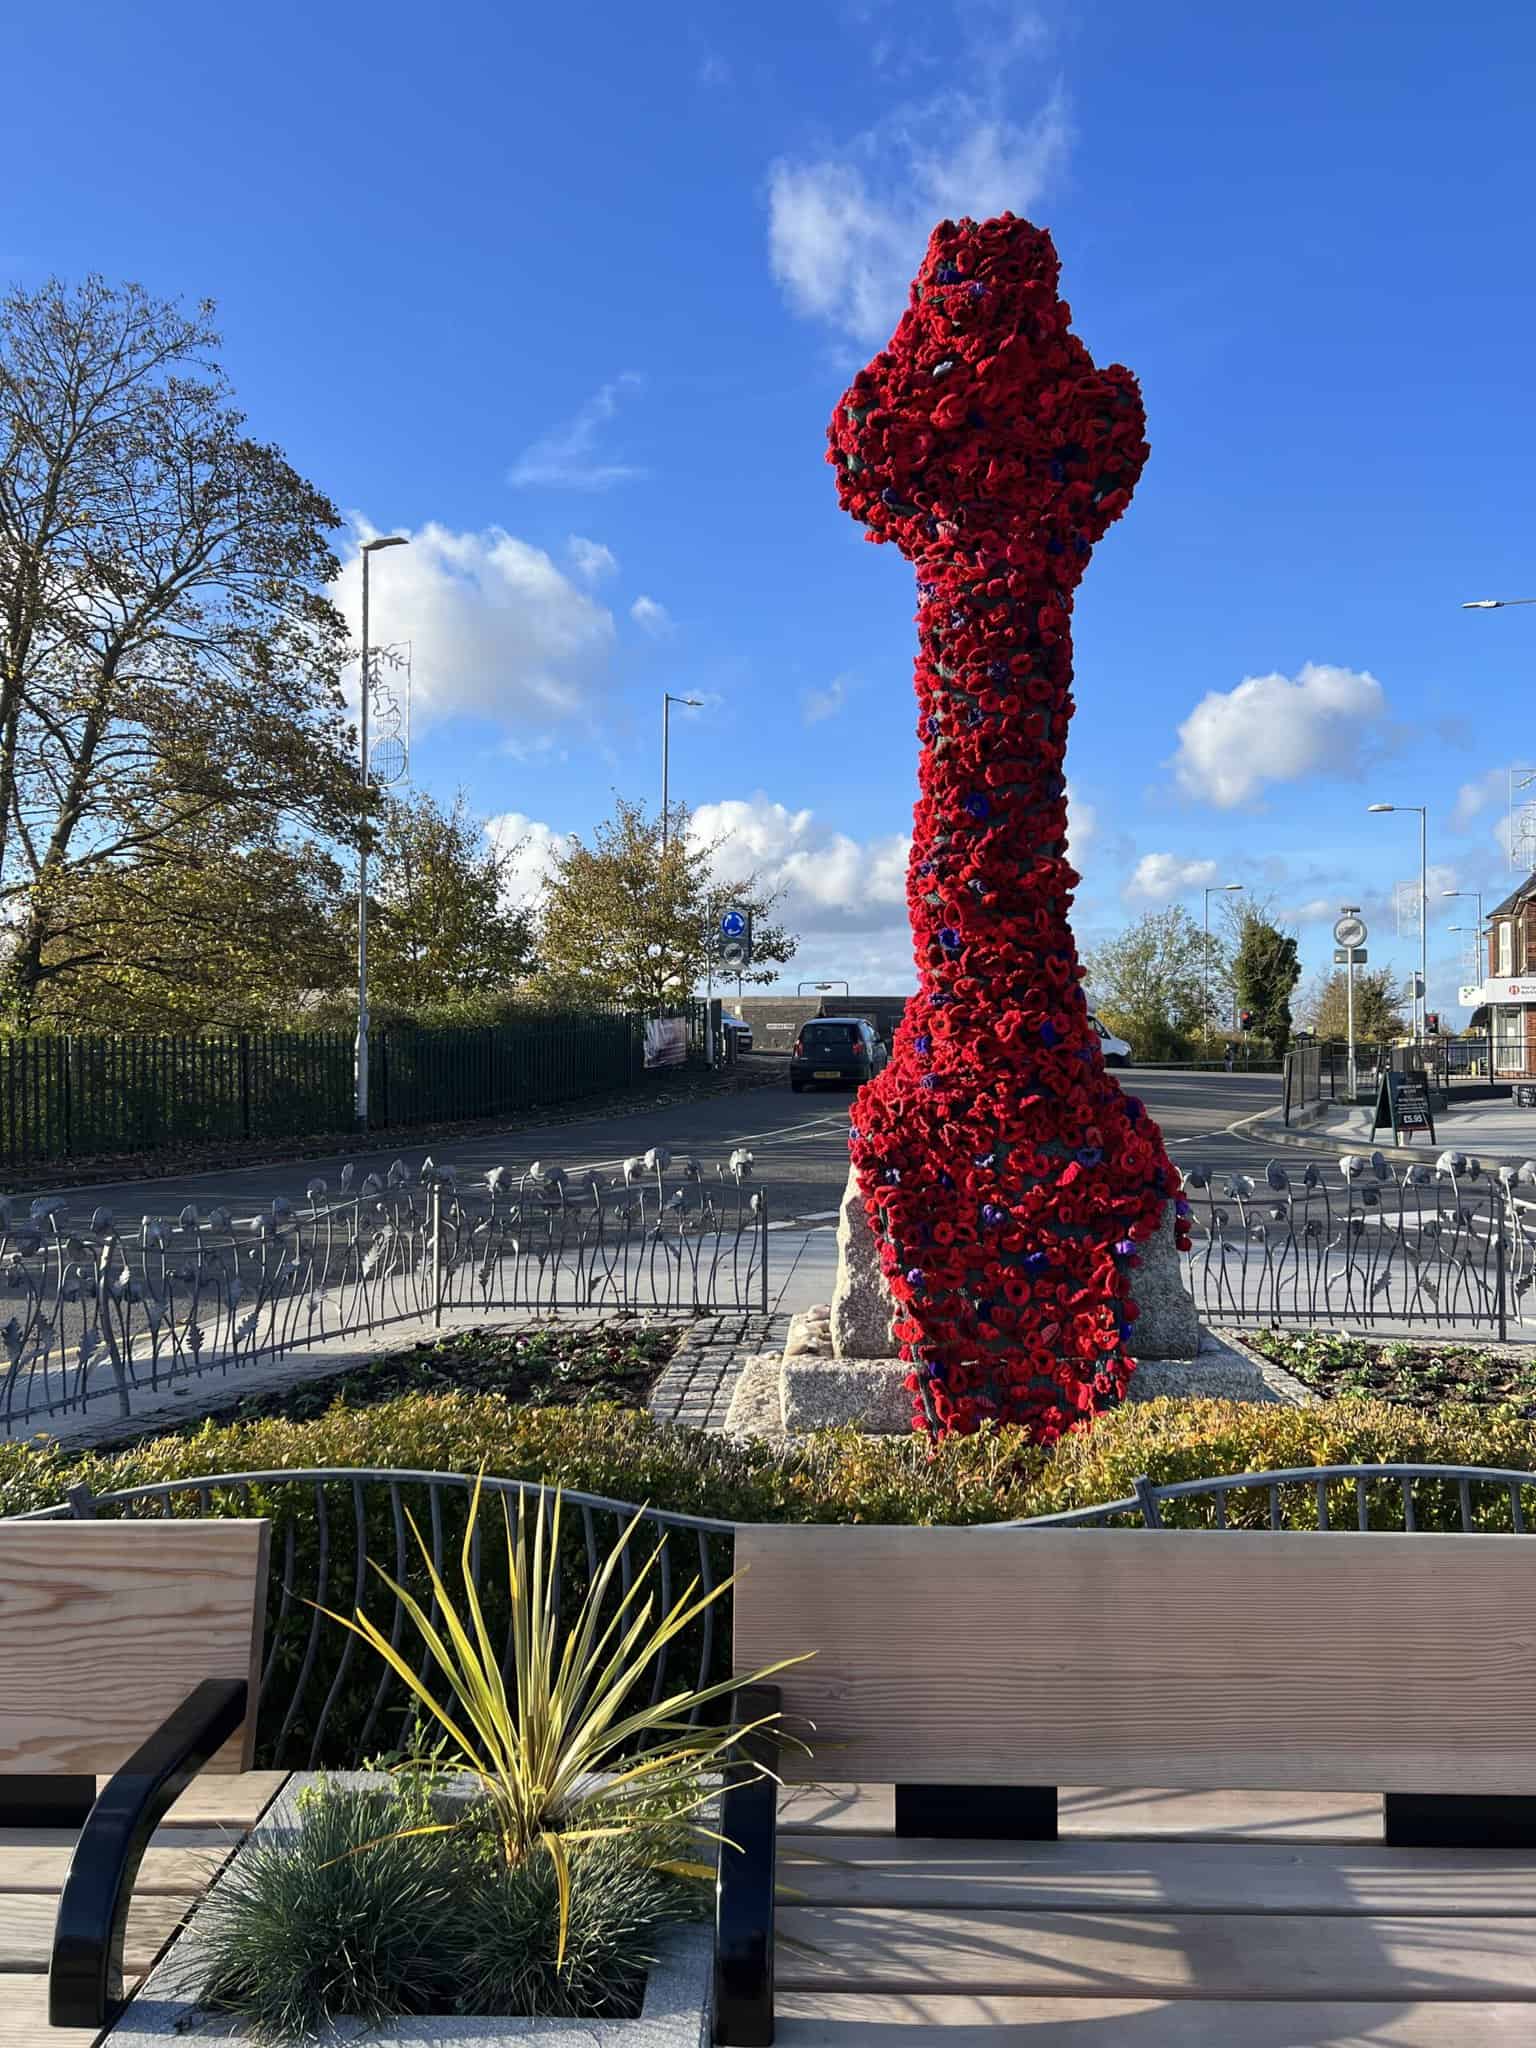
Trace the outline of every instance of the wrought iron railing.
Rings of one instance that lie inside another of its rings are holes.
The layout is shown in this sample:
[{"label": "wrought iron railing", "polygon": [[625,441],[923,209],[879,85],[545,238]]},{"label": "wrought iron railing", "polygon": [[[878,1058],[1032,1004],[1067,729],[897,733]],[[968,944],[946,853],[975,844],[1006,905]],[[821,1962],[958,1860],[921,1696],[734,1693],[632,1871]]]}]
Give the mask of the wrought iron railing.
[{"label": "wrought iron railing", "polygon": [[1184,1169],[1185,1191],[1191,1207],[1192,1248],[1184,1263],[1186,1280],[1202,1319],[1208,1323],[1299,1324],[1368,1329],[1465,1328],[1503,1337],[1529,1317],[1536,1274],[1536,1163],[1485,1171],[1476,1160],[1448,1150],[1435,1161],[1393,1166],[1379,1152],[1290,1167],[1271,1160],[1261,1181],[1245,1173],[1221,1173],[1199,1164]]},{"label": "wrought iron railing", "polygon": [[0,1295],[11,1296],[11,1311],[0,1332],[0,1440],[72,1413],[132,1415],[134,1399],[212,1373],[228,1374],[331,1339],[425,1317],[567,1310],[687,1314],[712,1308],[767,1309],[767,1200],[752,1184],[752,1155],[740,1149],[713,1174],[658,1147],[612,1174],[535,1165],[520,1174],[496,1168],[470,1186],[428,1159],[414,1175],[399,1161],[381,1178],[343,1167],[335,1196],[321,1177],[308,1182],[302,1205],[279,1198],[258,1215],[236,1220],[226,1208],[185,1208],[175,1219],[146,1217],[130,1232],[104,1208],[77,1222],[67,1196],[40,1199],[21,1217],[0,1197]]},{"label": "wrought iron railing", "polygon": [[1008,1525],[1018,1527],[1188,1527],[1277,1529],[1311,1526],[1318,1530],[1415,1531],[1425,1529],[1526,1534],[1536,1528],[1536,1471],[1404,1462],[1318,1466],[1253,1472],[1155,1484],[1143,1476],[1131,1494],[1117,1500]]},{"label": "wrought iron railing", "polygon": [[[354,1043],[351,1032],[19,1036],[0,1039],[0,1166],[154,1151],[177,1145],[347,1132],[353,1119]],[[644,1016],[594,1008],[570,1012],[528,1010],[486,1027],[391,1027],[370,1033],[370,1121],[380,1129],[508,1114],[626,1087],[642,1075]],[[673,1011],[686,1017],[689,1061],[704,1061],[708,1003],[691,998]]]}]

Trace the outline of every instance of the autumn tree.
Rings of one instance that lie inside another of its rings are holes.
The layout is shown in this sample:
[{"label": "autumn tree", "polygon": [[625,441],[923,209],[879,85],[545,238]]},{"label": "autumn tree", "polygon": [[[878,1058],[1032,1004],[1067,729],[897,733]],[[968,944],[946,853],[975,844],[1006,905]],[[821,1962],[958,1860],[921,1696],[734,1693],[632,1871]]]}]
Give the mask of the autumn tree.
[{"label": "autumn tree", "polygon": [[414,1014],[461,1009],[512,995],[532,965],[533,921],[529,907],[518,900],[514,879],[520,846],[490,839],[461,792],[447,810],[422,791],[384,806],[373,848],[369,949],[371,1006]]},{"label": "autumn tree", "polygon": [[719,846],[691,835],[686,805],[671,806],[664,846],[662,821],[639,804],[618,798],[612,816],[595,828],[590,844],[575,836],[554,854],[551,875],[541,909],[537,990],[547,1000],[571,1004],[599,1003],[646,1009],[666,1006],[690,995],[706,976],[708,943],[722,911],[732,903],[753,911],[755,960],[742,979],[757,984],[770,982],[794,954],[797,939],[770,919],[776,899],[753,873],[723,882],[717,879]]},{"label": "autumn tree", "polygon": [[[1403,1036],[1408,1029],[1403,1009],[1410,999],[1408,990],[1390,967],[1356,970],[1354,978],[1354,1016],[1356,1041],[1393,1041]],[[1348,990],[1345,970],[1321,970],[1307,991],[1301,1007],[1308,1026],[1319,1038],[1345,1041],[1348,1030]]]},{"label": "autumn tree", "polygon": [[[112,968],[101,947],[117,946],[116,965],[131,972],[138,906],[148,908],[168,959],[203,944],[225,882],[214,861],[265,861],[274,887],[287,872],[276,850],[289,830],[354,843],[364,800],[350,758],[338,676],[346,651],[346,627],[324,592],[339,570],[327,537],[340,523],[336,509],[270,444],[249,435],[218,364],[209,305],[188,311],[93,277],[76,288],[55,281],[0,301],[0,914],[10,931],[2,1001],[21,1026],[68,1004],[58,984]],[[253,813],[264,821],[253,839],[239,828]],[[86,959],[77,950],[83,920],[90,930]],[[171,936],[183,903],[186,928]]]},{"label": "autumn tree", "polygon": [[255,1029],[289,1019],[325,991],[347,987],[354,943],[342,920],[346,872],[332,850],[244,807],[223,807],[180,830],[162,828],[134,860],[72,864],[51,900],[30,1021],[39,1029],[107,1033]]}]

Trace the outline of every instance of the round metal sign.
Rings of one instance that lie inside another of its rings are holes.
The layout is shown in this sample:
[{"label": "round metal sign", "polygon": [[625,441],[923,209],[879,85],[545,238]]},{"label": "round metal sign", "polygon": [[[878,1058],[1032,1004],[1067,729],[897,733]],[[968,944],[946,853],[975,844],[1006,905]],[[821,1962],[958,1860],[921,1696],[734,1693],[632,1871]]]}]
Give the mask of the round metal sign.
[{"label": "round metal sign", "polygon": [[1368,935],[1365,923],[1358,915],[1344,913],[1336,922],[1333,928],[1334,943],[1345,948],[1356,948],[1364,944]]},{"label": "round metal sign", "polygon": [[720,931],[726,939],[738,939],[745,935],[746,927],[746,918],[740,910],[732,909],[725,912],[720,918]]}]

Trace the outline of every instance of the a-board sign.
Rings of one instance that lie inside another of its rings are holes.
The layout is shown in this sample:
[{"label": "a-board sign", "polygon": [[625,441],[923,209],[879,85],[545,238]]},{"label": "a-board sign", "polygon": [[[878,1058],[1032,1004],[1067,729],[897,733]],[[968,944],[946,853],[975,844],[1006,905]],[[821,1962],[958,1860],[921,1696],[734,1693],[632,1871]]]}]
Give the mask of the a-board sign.
[{"label": "a-board sign", "polygon": [[1381,1074],[1372,1127],[1372,1138],[1383,1125],[1391,1127],[1394,1142],[1399,1142],[1405,1134],[1411,1139],[1418,1131],[1426,1131],[1432,1142],[1437,1140],[1427,1081],[1423,1073],[1405,1073],[1389,1067]]}]

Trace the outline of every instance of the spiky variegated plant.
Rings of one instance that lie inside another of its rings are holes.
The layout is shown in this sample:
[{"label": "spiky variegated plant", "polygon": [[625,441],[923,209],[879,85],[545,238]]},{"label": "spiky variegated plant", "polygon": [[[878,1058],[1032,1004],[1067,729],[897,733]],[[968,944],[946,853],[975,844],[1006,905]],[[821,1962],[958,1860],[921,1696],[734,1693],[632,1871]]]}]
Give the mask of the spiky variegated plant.
[{"label": "spiky variegated plant", "polygon": [[[511,1690],[489,1636],[472,1562],[482,1488],[477,1478],[461,1547],[463,1615],[456,1607],[413,1518],[410,1525],[424,1562],[441,1626],[411,1593],[375,1564],[379,1577],[398,1598],[446,1685],[444,1699],[359,1608],[353,1618],[322,1610],[373,1648],[403,1681],[443,1737],[420,1765],[463,1773],[477,1781],[508,1867],[541,1850],[551,1858],[561,1895],[560,1956],[567,1932],[571,1854],[581,1846],[694,1814],[716,1796],[722,1770],[761,1768],[740,1761],[739,1744],[766,1722],[725,1729],[697,1724],[696,1710],[741,1685],[761,1682],[799,1659],[786,1659],[749,1676],[676,1691],[638,1707],[629,1702],[662,1651],[735,1582],[735,1574],[703,1594],[696,1577],[659,1616],[652,1580],[664,1538],[620,1594],[605,1622],[603,1611],[642,1513],[637,1511],[596,1573],[569,1628],[560,1625],[555,1580],[561,1525],[561,1494],[539,1490],[530,1538],[526,1498],[520,1493],[515,1533],[503,1495],[511,1624]],[[468,1822],[441,1821],[408,1832],[447,1832]],[[708,1878],[711,1867],[668,1862],[666,1867]],[[700,1822],[693,1823],[701,1837],[720,1839]]]}]

